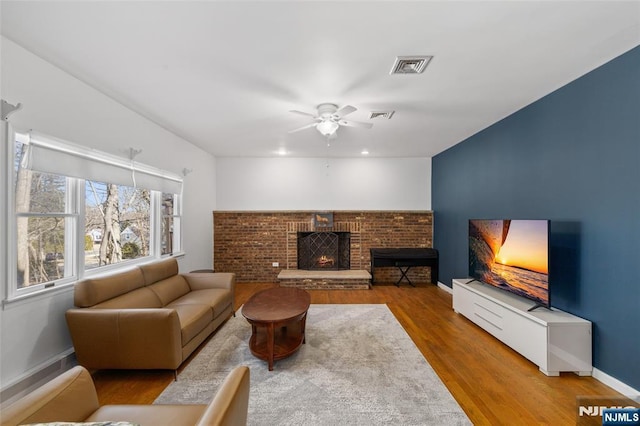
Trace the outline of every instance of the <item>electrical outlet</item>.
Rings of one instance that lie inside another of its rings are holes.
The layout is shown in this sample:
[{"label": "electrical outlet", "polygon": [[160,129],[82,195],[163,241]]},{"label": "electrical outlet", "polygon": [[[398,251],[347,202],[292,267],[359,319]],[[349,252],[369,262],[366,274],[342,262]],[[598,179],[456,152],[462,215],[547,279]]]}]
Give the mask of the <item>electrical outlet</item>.
[{"label": "electrical outlet", "polygon": [[272,262],[272,267],[279,267],[279,262]]}]

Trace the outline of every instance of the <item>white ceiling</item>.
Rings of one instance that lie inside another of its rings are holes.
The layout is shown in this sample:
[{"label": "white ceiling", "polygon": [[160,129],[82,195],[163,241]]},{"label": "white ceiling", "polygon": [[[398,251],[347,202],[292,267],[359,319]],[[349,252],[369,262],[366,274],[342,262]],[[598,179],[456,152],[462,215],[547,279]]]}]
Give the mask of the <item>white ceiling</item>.
[{"label": "white ceiling", "polygon": [[[632,48],[640,44],[640,1],[426,1],[422,2],[338,1],[255,1],[143,1],[115,2],[1,1],[1,34],[167,129],[216,156],[275,156],[281,147],[294,157],[357,156],[366,148],[375,157],[431,157]],[[313,128],[292,134],[286,132],[311,122],[303,116],[290,113],[292,109],[313,112],[316,105],[325,101],[359,108],[348,119],[367,122],[371,111],[396,110],[392,120],[372,119],[373,129],[341,128],[328,149],[324,138]],[[388,75],[397,55],[434,55],[424,74],[417,75]]]}]

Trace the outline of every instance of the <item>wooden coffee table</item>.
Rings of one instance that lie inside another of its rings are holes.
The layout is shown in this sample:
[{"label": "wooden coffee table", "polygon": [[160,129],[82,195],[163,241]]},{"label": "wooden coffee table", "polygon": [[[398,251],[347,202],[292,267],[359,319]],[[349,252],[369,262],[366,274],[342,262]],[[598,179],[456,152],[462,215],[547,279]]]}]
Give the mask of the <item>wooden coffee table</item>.
[{"label": "wooden coffee table", "polygon": [[268,369],[272,372],[274,361],[288,357],[298,350],[305,341],[305,328],[307,313],[310,303],[310,296],[308,292],[296,288],[276,287],[255,293],[242,307],[242,314],[252,326],[252,335],[249,342],[249,347],[253,355],[268,362]]}]

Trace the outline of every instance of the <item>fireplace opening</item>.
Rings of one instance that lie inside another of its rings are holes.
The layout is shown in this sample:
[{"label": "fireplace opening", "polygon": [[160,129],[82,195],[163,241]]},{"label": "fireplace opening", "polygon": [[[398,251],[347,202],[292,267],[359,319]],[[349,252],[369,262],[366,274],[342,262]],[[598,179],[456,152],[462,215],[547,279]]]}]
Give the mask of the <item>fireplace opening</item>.
[{"label": "fireplace opening", "polygon": [[298,232],[297,237],[297,253],[298,269],[309,270],[346,270],[350,269],[350,232]]}]

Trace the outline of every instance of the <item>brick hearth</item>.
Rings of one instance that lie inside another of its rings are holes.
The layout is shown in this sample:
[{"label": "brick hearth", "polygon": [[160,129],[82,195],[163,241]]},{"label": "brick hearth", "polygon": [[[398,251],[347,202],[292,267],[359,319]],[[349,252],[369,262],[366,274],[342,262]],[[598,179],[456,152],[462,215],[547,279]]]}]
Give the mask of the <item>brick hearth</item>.
[{"label": "brick hearth", "polygon": [[288,287],[295,287],[305,289],[370,289],[371,274],[365,270],[318,271],[314,271],[293,269],[285,269],[280,272],[278,276],[278,280],[281,286]]}]

